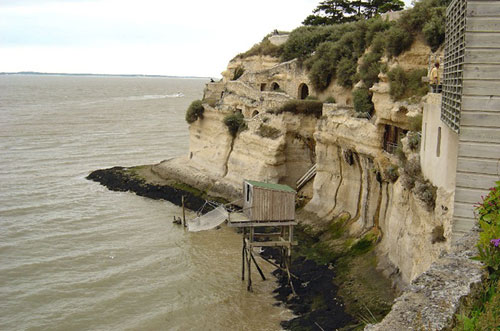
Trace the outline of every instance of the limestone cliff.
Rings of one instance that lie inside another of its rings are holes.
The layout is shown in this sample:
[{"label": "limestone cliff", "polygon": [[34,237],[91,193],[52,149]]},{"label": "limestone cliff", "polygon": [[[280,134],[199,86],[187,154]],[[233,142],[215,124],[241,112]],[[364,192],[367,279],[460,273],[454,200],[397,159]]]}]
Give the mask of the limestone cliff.
[{"label": "limestone cliff", "polygon": [[[392,135],[402,136],[409,130],[411,118],[422,113],[423,103],[394,102],[389,94],[389,82],[384,74],[380,74],[380,81],[371,88],[375,111],[369,119],[356,117],[352,108],[351,91],[333,83],[322,92],[313,89],[305,68],[296,60],[281,63],[275,58],[267,56],[254,56],[243,59],[238,57],[230,62],[221,81],[207,84],[204,95],[204,116],[190,125],[190,146],[188,155],[158,164],[152,168],[159,175],[171,177],[208,192],[213,196],[222,196],[233,201],[241,198],[243,178],[287,184],[294,187],[296,182],[312,165],[317,164],[317,176],[298,193],[307,202],[300,214],[303,222],[314,225],[334,219],[341,214],[349,213],[348,230],[354,237],[375,230],[380,240],[377,246],[379,268],[399,283],[406,284],[427,269],[449,245],[452,193],[441,188],[429,199],[429,185],[422,176],[416,182],[408,166],[418,164],[418,150],[412,150],[409,138],[403,139],[402,160],[394,156],[394,147],[386,140]],[[322,101],[333,95],[337,103],[324,103],[321,117],[277,111],[288,102],[305,98],[313,94]],[[386,63],[390,67],[396,64],[404,68],[421,68],[426,66],[430,49],[417,39],[410,50]],[[247,127],[232,137],[224,123],[224,117],[235,113],[242,113]]]}]

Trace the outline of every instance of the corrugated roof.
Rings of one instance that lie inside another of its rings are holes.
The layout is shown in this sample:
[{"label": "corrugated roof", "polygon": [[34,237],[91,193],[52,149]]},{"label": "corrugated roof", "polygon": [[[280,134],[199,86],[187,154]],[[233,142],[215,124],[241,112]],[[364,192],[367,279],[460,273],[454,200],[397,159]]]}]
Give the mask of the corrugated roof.
[{"label": "corrugated roof", "polygon": [[255,181],[249,180],[245,181],[254,186],[272,190],[296,193],[296,191],[290,187],[286,185],[271,183]]}]

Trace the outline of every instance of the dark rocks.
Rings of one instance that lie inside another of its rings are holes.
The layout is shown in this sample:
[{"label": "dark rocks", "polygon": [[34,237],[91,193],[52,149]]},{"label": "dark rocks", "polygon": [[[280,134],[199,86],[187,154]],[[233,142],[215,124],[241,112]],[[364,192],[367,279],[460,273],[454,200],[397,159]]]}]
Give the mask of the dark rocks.
[{"label": "dark rocks", "polygon": [[[297,257],[292,262],[291,273],[298,278],[292,277],[292,281],[296,296],[292,295],[292,290],[288,282],[288,277],[285,271],[278,269],[273,274],[278,278],[279,286],[274,292],[276,299],[282,302],[298,316],[288,321],[283,321],[281,324],[284,329],[291,330],[336,330],[347,326],[356,320],[345,312],[344,306],[340,298],[337,297],[337,288],[333,281],[335,274],[331,265],[320,265],[303,257]],[[273,259],[280,264],[281,256],[278,249],[266,248],[262,254],[264,257]]]},{"label": "dark rocks", "polygon": [[157,200],[161,199],[166,200],[178,206],[182,206],[182,196],[185,196],[185,207],[195,211],[200,209],[205,203],[206,200],[188,191],[166,185],[161,185],[148,183],[142,178],[134,176],[123,167],[112,167],[114,168],[95,170],[85,178],[98,182],[112,191],[130,191],[142,196]]}]

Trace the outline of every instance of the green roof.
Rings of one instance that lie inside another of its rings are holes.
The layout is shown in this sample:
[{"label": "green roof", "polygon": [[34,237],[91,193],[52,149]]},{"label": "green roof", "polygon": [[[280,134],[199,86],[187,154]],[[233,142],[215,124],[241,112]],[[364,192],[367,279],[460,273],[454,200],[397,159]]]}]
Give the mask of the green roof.
[{"label": "green roof", "polygon": [[296,191],[290,187],[286,185],[271,183],[248,180],[244,180],[248,183],[256,187],[259,187],[272,190],[287,192],[296,193]]}]

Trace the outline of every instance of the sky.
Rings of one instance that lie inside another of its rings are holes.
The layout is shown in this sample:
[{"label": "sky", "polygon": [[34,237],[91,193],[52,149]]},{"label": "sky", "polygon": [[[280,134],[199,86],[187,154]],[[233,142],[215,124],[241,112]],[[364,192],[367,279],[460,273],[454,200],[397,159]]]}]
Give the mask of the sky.
[{"label": "sky", "polygon": [[118,74],[149,74],[179,76],[219,77],[234,56],[247,50],[274,29],[290,31],[299,26],[318,4],[320,0],[253,0],[249,1],[227,0],[62,0],[0,0],[0,72],[36,71],[41,72]]}]

